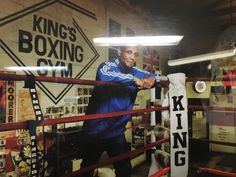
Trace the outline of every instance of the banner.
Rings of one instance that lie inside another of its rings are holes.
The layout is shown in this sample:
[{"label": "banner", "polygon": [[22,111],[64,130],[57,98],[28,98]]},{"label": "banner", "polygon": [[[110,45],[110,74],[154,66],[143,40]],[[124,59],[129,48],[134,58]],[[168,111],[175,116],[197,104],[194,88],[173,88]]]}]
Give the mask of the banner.
[{"label": "banner", "polygon": [[[15,81],[9,81],[1,80],[0,83],[0,123],[5,123],[16,122],[16,96],[15,89],[16,91]],[[0,138],[4,138],[15,136],[15,131],[2,131],[4,132],[0,132]],[[0,71],[0,73],[13,73],[11,72],[10,72]]]},{"label": "banner", "polygon": [[170,114],[170,133],[171,153],[171,177],[187,177],[188,171],[188,128],[187,105],[187,101],[185,83],[185,74],[181,73],[176,73],[178,74],[171,74],[167,76],[170,82],[169,88],[169,92]]},{"label": "banner", "polygon": [[15,83],[16,85],[15,81],[6,81],[6,93],[7,97],[6,102],[6,123],[15,122],[16,122],[16,96],[15,89],[16,91]]}]

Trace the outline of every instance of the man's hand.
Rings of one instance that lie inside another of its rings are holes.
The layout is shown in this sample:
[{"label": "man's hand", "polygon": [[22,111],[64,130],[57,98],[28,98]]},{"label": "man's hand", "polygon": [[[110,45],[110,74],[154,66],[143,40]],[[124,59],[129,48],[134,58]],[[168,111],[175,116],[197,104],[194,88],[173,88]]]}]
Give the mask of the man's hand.
[{"label": "man's hand", "polygon": [[151,87],[155,84],[155,80],[156,81],[154,77],[149,77],[147,78],[146,78],[142,81],[144,81],[143,88],[147,88],[148,89],[153,88]]},{"label": "man's hand", "polygon": [[134,81],[136,85],[137,85],[139,89],[148,89],[152,88],[152,87],[155,83],[155,78],[153,77],[146,78],[144,79],[140,79],[136,77],[134,77]]},{"label": "man's hand", "polygon": [[144,84],[144,80],[142,80],[134,76],[134,81],[136,85],[137,85],[139,89],[142,89]]}]

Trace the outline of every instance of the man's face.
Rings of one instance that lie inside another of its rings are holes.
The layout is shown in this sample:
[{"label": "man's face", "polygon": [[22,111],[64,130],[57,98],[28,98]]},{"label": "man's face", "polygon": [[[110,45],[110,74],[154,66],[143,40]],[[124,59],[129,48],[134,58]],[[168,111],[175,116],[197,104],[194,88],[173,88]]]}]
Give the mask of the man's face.
[{"label": "man's face", "polygon": [[136,60],[138,56],[138,48],[135,46],[129,46],[122,48],[120,51],[120,57],[121,61],[126,67],[131,68],[134,66],[135,66]]}]

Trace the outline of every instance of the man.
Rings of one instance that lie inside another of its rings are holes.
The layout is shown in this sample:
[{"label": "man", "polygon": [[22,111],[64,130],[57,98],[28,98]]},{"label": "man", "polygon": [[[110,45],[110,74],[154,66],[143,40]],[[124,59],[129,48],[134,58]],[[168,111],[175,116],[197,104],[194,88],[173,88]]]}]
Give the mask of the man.
[{"label": "man", "polygon": [[[135,67],[137,56],[138,58],[138,48],[135,46],[129,46],[125,47],[121,47],[119,53],[119,57],[103,63],[98,67],[96,78],[97,81],[109,81],[121,84],[121,86],[104,85],[95,87],[88,105],[87,114],[100,114],[119,111],[132,110],[136,97],[137,93],[140,89],[151,88],[156,82],[160,82],[160,77],[154,73],[143,71]],[[126,122],[130,119],[131,115],[125,115],[123,116],[101,119],[88,120],[84,122],[83,128],[84,138],[83,142],[84,148],[84,155],[81,166],[83,168],[97,163],[102,153],[106,151],[110,159],[111,158],[127,152],[127,145],[124,133],[126,129]],[[115,172],[117,177],[130,177],[132,168],[129,157],[125,159],[114,163]],[[92,171],[80,175],[88,177],[92,177],[93,172]]]}]

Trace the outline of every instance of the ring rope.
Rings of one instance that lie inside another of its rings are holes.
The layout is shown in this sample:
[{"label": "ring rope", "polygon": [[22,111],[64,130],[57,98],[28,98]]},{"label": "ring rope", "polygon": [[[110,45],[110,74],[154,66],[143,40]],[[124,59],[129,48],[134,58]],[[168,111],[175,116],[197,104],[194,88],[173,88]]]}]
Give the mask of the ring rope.
[{"label": "ring rope", "polygon": [[202,77],[190,78],[186,78],[187,83],[188,82],[201,81],[225,81],[230,79],[230,81],[236,81],[236,76],[233,75],[228,77],[220,77],[212,79],[211,77]]},{"label": "ring rope", "polygon": [[190,140],[195,141],[201,141],[208,142],[212,144],[226,145],[229,146],[235,146],[236,148],[236,143],[228,142],[216,141],[205,139],[200,138],[202,139],[195,138],[192,138],[191,136]]},{"label": "ring rope", "polygon": [[[113,82],[103,81],[88,80],[76,78],[70,78],[52,77],[34,76],[35,80],[35,81],[39,81],[55,83],[73,84],[88,85],[107,85],[118,86],[122,86],[124,85]],[[27,79],[27,75],[11,74],[4,73],[0,73],[0,80],[6,80],[19,81],[23,81]],[[169,81],[165,80],[161,80],[160,83],[161,86],[168,87],[169,83]]]},{"label": "ring rope", "polygon": [[169,106],[163,107],[157,106],[159,107],[153,107],[149,108],[141,109],[126,111],[121,111],[108,113],[100,114],[92,114],[81,116],[75,116],[62,118],[54,119],[46,119],[42,121],[41,126],[50,125],[61,123],[66,123],[70,122],[81,121],[95,119],[99,119],[110,118],[118,116],[125,115],[141,113],[156,111],[167,110],[169,109]]},{"label": "ring rope", "polygon": [[160,177],[168,173],[169,171],[170,173],[170,167],[166,167],[164,168],[159,170],[159,171],[149,177]]},{"label": "ring rope", "polygon": [[[59,118],[51,119],[45,119],[41,122],[40,126],[52,125],[62,123],[66,123],[80,121],[95,119],[109,118],[117,116],[133,114],[149,112],[155,111],[168,110],[169,108],[168,106],[164,107],[157,106],[159,107],[153,107],[144,109],[140,109],[127,111],[123,111],[115,112],[100,114],[93,114],[81,116],[75,116]],[[0,131],[14,130],[19,129],[25,129],[27,126],[27,122],[29,121],[20,121],[22,122],[4,123],[0,124]]]},{"label": "ring rope", "polygon": [[[194,168],[197,170],[197,173],[205,173],[214,174],[219,176],[232,177],[236,177],[236,173],[226,172],[210,168],[198,167],[191,167]],[[170,167],[165,167],[167,168],[164,168],[152,175],[149,177],[159,177],[166,174],[170,171]]]},{"label": "ring rope", "polygon": [[[53,125],[59,123],[66,123],[71,122],[88,120],[90,119],[107,118],[115,116],[118,116],[126,114],[131,114],[142,113],[146,112],[157,111],[168,110],[168,107],[163,107],[157,106],[159,107],[154,107],[150,108],[133,110],[127,111],[121,111],[112,113],[100,114],[95,114],[80,116],[76,116],[60,118],[50,119],[44,119],[41,124],[41,126],[49,125]],[[22,129],[26,129],[27,125],[27,121],[22,121],[20,122],[2,123],[0,127],[0,131],[4,131]],[[213,106],[192,105],[191,105],[188,105],[188,109],[199,110],[205,109],[218,110],[222,110],[226,109],[227,110],[236,111],[236,108],[225,107]]]},{"label": "ring rope", "polygon": [[97,164],[84,168],[83,168],[79,170],[68,174],[62,177],[68,177],[80,174],[97,168],[111,164],[117,161],[119,161],[128,157],[131,157],[139,154],[143,152],[152,148],[153,147],[169,141],[169,138],[164,138],[164,139],[156,141],[157,142],[150,143],[143,147],[138,148],[132,151],[128,151],[128,152],[121,154],[123,155],[116,156],[112,158],[102,161]]},{"label": "ring rope", "polygon": [[206,110],[217,111],[230,111],[235,112],[236,110],[236,108],[230,107],[213,106],[199,105],[188,105],[188,109],[199,110],[208,109]]},{"label": "ring rope", "polygon": [[226,172],[210,168],[196,167],[197,168],[197,172],[200,173],[207,173],[214,174],[220,176],[232,177],[236,177],[236,173]]},{"label": "ring rope", "polygon": [[[86,80],[75,78],[67,78],[55,77],[51,77],[35,76],[35,80],[38,81],[48,82],[55,83],[73,84],[88,85],[106,85],[121,86],[121,84],[119,84],[112,82],[99,81],[91,80]],[[21,81],[25,81],[27,79],[27,75],[9,74],[4,73],[0,73],[0,76],[1,80],[6,80]]]},{"label": "ring rope", "polygon": [[[74,78],[70,78],[52,77],[34,76],[35,80],[38,81],[48,82],[57,83],[71,84],[90,85],[104,85],[123,86],[120,84],[112,82],[98,81],[93,80],[89,80]],[[230,78],[230,81],[236,81],[236,77],[233,75],[231,76],[216,78],[213,80],[211,80],[213,79],[208,77],[190,78],[186,78],[186,82],[192,82],[202,80],[200,81],[228,81]],[[8,80],[19,81],[23,81],[27,79],[27,75],[12,74],[4,73],[0,73],[0,76],[1,80]],[[167,87],[169,86],[169,80],[160,80],[160,86]]]},{"label": "ring rope", "polygon": [[[91,85],[97,85],[106,84],[119,85],[121,85],[113,82],[107,82],[91,80],[86,80],[75,78],[69,78],[53,77],[35,76],[35,80],[37,81],[52,82],[61,83],[72,84]],[[186,78],[186,81],[189,82],[200,81],[198,80],[204,81],[222,81],[227,80],[236,81],[236,76],[234,75],[231,76],[215,78],[214,79],[214,80],[210,77],[202,77],[190,78]],[[1,80],[8,80],[21,81],[25,80],[27,76],[25,75],[14,74],[4,73],[0,73],[0,76]],[[167,80],[161,80],[160,84],[163,86],[167,86],[169,85],[169,81]]]},{"label": "ring rope", "polygon": [[28,125],[27,121],[19,121],[21,122],[16,122],[2,123],[0,125],[0,132],[3,131],[15,130],[22,129],[26,129],[28,128],[27,124]]}]

